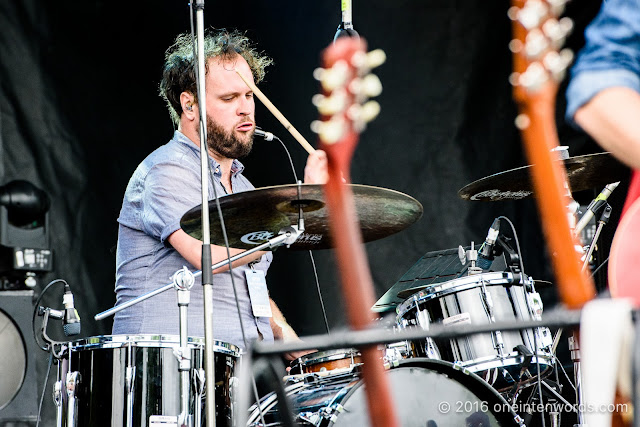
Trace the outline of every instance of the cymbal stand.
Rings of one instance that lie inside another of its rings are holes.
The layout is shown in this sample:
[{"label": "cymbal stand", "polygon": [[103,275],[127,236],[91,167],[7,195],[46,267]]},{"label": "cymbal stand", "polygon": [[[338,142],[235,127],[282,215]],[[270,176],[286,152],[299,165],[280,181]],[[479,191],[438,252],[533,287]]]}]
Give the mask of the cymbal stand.
[{"label": "cymbal stand", "polygon": [[178,420],[178,426],[183,427],[189,427],[192,425],[189,413],[189,375],[191,367],[191,353],[188,347],[188,322],[187,311],[190,300],[190,290],[194,284],[195,280],[193,273],[185,266],[173,275],[173,283],[178,292],[179,322],[180,345],[178,349],[174,350],[174,354],[178,361],[178,367],[180,379],[180,407],[181,411]]},{"label": "cymbal stand", "polygon": [[[225,259],[211,266],[212,271],[222,267],[227,266],[230,262],[234,262],[258,251],[269,249],[273,249],[282,245],[291,246],[305,230],[297,226],[288,226],[281,229],[278,235],[264,243],[233,256],[228,259]],[[101,320],[113,315],[120,311],[168,290],[174,288],[174,281],[152,291],[146,293],[124,303],[118,305],[95,315],[94,320]],[[193,277],[196,278],[202,275],[202,271],[197,271],[193,273]]]}]

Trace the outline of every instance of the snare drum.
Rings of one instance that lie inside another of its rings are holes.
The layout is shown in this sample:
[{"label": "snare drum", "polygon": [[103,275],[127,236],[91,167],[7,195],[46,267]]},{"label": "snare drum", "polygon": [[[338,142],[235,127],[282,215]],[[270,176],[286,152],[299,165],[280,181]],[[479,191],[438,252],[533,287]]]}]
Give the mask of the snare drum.
[{"label": "snare drum", "polygon": [[335,350],[321,351],[307,354],[289,363],[291,368],[290,373],[292,375],[305,373],[322,372],[330,371],[343,368],[349,368],[362,363],[360,352],[354,349],[339,349]]},{"label": "snare drum", "polygon": [[[519,320],[541,319],[542,305],[539,296],[535,291],[532,278],[526,278],[526,287],[521,283],[516,283],[512,274],[505,272],[493,272],[462,277],[446,282],[435,284],[413,295],[397,307],[397,324],[402,327],[420,327],[427,330],[432,323],[440,323],[445,325],[464,324],[480,325],[496,322],[515,322]],[[514,379],[518,379],[520,367],[524,360],[523,353],[515,350],[517,346],[523,346],[533,354],[537,354],[537,360],[543,370],[550,366],[553,359],[550,349],[552,339],[549,329],[543,327],[515,332],[496,332],[484,334],[479,334],[448,340],[434,340],[443,360],[457,363],[476,373],[504,367]],[[414,357],[424,357],[429,349],[428,341],[413,341]],[[531,361],[533,367],[529,370],[535,374],[536,356]]]},{"label": "snare drum", "polygon": [[[485,382],[476,375],[466,370],[458,368],[448,362],[418,358],[400,361],[398,366],[386,371],[399,423],[404,426],[522,426],[522,419],[514,413],[505,400]],[[293,410],[294,424],[299,425],[350,427],[370,425],[365,392],[358,369],[326,375],[311,374],[292,377],[285,389]],[[278,426],[283,425],[274,392],[260,399],[260,404],[249,409],[250,413],[248,427]],[[265,423],[261,420],[261,412]]]},{"label": "snare drum", "polygon": [[[66,386],[69,397],[65,410],[67,414],[75,412],[76,421],[68,420],[67,427],[99,425],[149,427],[164,425],[176,425],[180,410],[180,376],[178,370],[178,361],[174,353],[179,347],[178,336],[156,335],[142,335],[136,336],[114,335],[87,338],[71,343],[69,350],[69,372]],[[234,372],[240,355],[239,348],[217,340],[214,344],[216,424],[222,426],[231,426],[233,413],[233,392]],[[194,426],[204,426],[204,340],[196,338],[189,338],[188,345],[191,357],[189,397],[189,412]]]}]

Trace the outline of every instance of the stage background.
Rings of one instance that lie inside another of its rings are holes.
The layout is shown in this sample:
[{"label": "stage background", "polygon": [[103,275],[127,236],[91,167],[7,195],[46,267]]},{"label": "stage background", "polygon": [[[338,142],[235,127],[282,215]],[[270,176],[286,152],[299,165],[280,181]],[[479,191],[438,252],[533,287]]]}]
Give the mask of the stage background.
[{"label": "stage background", "polygon": [[[114,305],[114,272],[117,219],[125,187],[136,166],[149,153],[172,137],[172,124],[158,91],[164,52],[178,33],[189,30],[188,2],[68,1],[46,2],[29,0],[0,3],[0,185],[15,179],[27,179],[46,191],[51,197],[50,230],[56,269],[40,279],[37,290],[56,277],[71,283],[82,320],[82,336],[110,334],[111,320],[96,322],[92,316]],[[494,217],[503,214],[514,221],[522,246],[526,271],[536,278],[553,281],[542,238],[535,204],[532,200],[490,203],[462,201],[456,194],[461,187],[476,179],[525,164],[518,134],[513,124],[516,113],[508,80],[512,65],[508,45],[511,29],[507,1],[447,0],[354,1],[354,25],[372,48],[383,48],[388,62],[376,71],[385,88],[379,98],[382,112],[362,136],[353,161],[353,182],[395,189],[415,197],[425,208],[420,221],[401,233],[366,245],[377,296],[381,295],[426,252],[482,242]],[[319,90],[311,72],[319,65],[319,53],[332,39],[340,18],[339,1],[249,1],[207,3],[205,14],[207,26],[243,29],[275,61],[260,88],[308,140],[316,142],[308,124],[318,116],[310,98]],[[268,276],[270,291],[289,321],[301,335],[323,333],[324,327],[308,253],[279,250]],[[293,182],[284,150],[278,143],[256,142],[254,152],[244,160],[247,177],[258,187]],[[332,250],[314,252],[330,327],[335,330],[346,325]],[[560,139],[574,156],[600,151],[587,137],[564,123],[564,93],[562,88],[556,104]],[[257,123],[280,136],[288,146],[301,176],[307,154],[257,100]],[[583,29],[598,11],[598,0],[570,3],[566,14],[575,19],[576,28],[567,45],[577,50],[583,43]],[[51,425],[53,406],[47,389],[43,425]],[[541,290],[547,309],[557,302],[554,288]],[[44,301],[60,309],[59,288]],[[47,355],[41,352],[39,359],[39,381],[43,381]],[[619,190],[614,198],[614,208],[625,191]],[[578,196],[587,203],[592,194]]]}]

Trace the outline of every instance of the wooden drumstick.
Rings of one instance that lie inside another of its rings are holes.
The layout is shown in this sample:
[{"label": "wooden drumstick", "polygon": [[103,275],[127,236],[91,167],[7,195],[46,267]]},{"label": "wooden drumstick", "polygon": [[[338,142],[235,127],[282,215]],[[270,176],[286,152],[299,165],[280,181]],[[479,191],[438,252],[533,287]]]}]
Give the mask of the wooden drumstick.
[{"label": "wooden drumstick", "polygon": [[247,79],[240,73],[238,69],[235,69],[235,71],[245,83],[269,110],[302,146],[309,154],[310,154],[316,151],[310,144],[295,128],[273,104],[260,89],[257,88],[251,81]]}]

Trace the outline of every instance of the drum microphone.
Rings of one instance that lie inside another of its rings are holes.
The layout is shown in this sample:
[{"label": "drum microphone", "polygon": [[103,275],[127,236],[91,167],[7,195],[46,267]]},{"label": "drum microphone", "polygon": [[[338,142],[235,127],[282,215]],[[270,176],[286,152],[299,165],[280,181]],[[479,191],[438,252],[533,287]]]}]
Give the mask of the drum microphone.
[{"label": "drum microphone", "polygon": [[605,187],[595,199],[588,205],[587,210],[578,222],[575,227],[575,235],[579,234],[583,229],[600,209],[605,205],[608,198],[613,191],[619,184],[619,182],[615,182],[607,185]]},{"label": "drum microphone", "polygon": [[481,246],[478,252],[478,258],[476,263],[477,267],[481,268],[484,270],[488,270],[492,264],[494,259],[493,250],[494,247],[499,234],[500,226],[500,218],[495,218],[489,230],[485,242]]},{"label": "drum microphone", "polygon": [[255,135],[262,138],[267,141],[273,141],[274,137],[274,135],[270,132],[263,131],[262,129],[256,126],[254,133],[254,135]]},{"label": "drum microphone", "polygon": [[63,328],[65,336],[74,336],[80,334],[81,328],[80,318],[76,309],[74,305],[74,298],[69,285],[65,283],[65,289],[63,297],[63,303],[65,308],[64,312],[63,323]]}]

